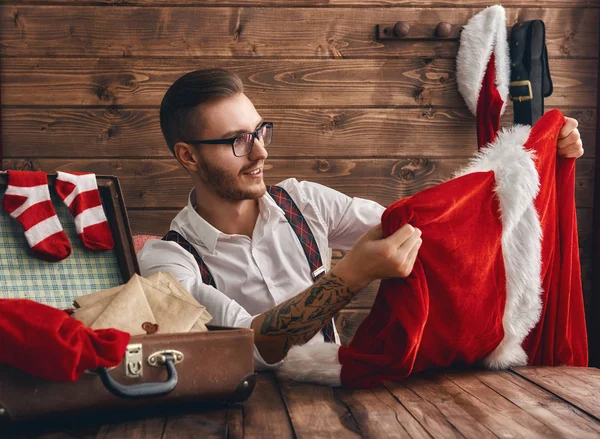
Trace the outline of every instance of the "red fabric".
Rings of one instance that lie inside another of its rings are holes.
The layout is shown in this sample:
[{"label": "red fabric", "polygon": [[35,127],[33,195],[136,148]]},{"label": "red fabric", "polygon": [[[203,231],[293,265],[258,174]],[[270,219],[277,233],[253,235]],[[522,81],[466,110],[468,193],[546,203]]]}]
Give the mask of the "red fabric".
[{"label": "red fabric", "polygon": [[[26,238],[34,254],[41,259],[52,262],[58,262],[68,257],[72,250],[69,240],[61,226],[50,198],[46,173],[37,171],[20,171],[8,170],[8,186],[3,198],[3,207],[12,217],[17,219],[24,227],[25,232],[29,231],[35,226],[36,233],[26,233]],[[18,210],[31,196],[35,201],[32,205],[22,212]],[[42,238],[38,243],[38,237]]]},{"label": "red fabric", "polygon": [[495,57],[493,52],[486,69],[478,99],[476,116],[478,149],[482,149],[487,144],[493,142],[500,127],[501,110],[504,103],[495,85]]},{"label": "red fabric", "polygon": [[553,128],[565,119],[557,109],[547,113],[534,125],[530,139],[536,139],[528,144],[537,152],[536,166],[540,175],[540,180],[550,182],[542,186],[535,203],[541,221],[543,237],[542,242],[542,268],[543,308],[540,320],[523,344],[531,365],[566,366],[588,366],[588,347],[584,305],[583,301],[579,255],[576,210],[574,194],[576,160],[557,157],[555,151],[539,146],[545,143],[556,145],[559,130]]},{"label": "red fabric", "polygon": [[88,221],[84,221],[85,224],[91,224],[85,226],[82,231],[78,231],[81,240],[85,247],[95,251],[105,251],[114,248],[114,242],[111,230],[102,208],[102,201],[97,187],[95,181],[95,177],[94,173],[79,172],[65,173],[67,172],[58,172],[55,190],[66,205],[65,199],[77,189],[77,185],[63,178],[70,175],[78,177],[92,175],[94,179],[94,189],[84,190],[80,189],[80,191],[67,207],[75,219],[80,215],[80,219],[91,212],[90,209],[99,208],[94,211],[94,219],[96,222],[92,224]]},{"label": "red fabric", "polygon": [[33,301],[22,299],[0,299],[0,362],[42,378],[59,381],[76,381],[85,370],[100,367],[112,367],[120,363],[130,339],[130,334],[114,329],[104,329],[95,331],[85,326],[77,320],[68,316],[65,312]]},{"label": "red fabric", "polygon": [[[421,229],[423,242],[412,273],[405,279],[389,279],[382,282],[372,310],[359,327],[350,345],[339,349],[342,385],[350,387],[371,387],[383,381],[402,379],[414,372],[453,365],[473,365],[493,351],[504,337],[502,322],[506,297],[506,278],[501,245],[502,225],[498,215],[499,207],[494,191],[495,184],[494,173],[490,171],[468,174],[398,201],[387,208],[382,217],[383,233],[388,236],[407,222]],[[525,146],[534,149],[538,155],[536,166],[540,175],[541,189],[535,202],[542,224],[542,274],[545,306],[540,323],[523,345],[533,364],[587,365],[587,346],[578,255],[573,189],[574,179],[574,160],[560,160],[556,167],[556,136],[565,118],[557,109],[541,118],[533,129]]]}]

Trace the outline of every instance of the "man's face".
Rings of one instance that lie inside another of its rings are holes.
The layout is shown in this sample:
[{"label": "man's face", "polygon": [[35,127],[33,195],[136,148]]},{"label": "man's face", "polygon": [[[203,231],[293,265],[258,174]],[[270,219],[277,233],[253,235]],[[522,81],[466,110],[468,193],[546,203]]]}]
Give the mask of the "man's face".
[{"label": "man's face", "polygon": [[[264,195],[266,188],[263,178],[263,166],[268,154],[262,141],[255,139],[252,150],[247,156],[237,157],[233,154],[231,144],[221,145],[213,145],[201,144],[196,147],[199,159],[197,174],[206,187],[222,198],[228,200],[235,200],[256,199]],[[234,137],[238,134],[253,131],[262,123],[262,119],[249,99],[243,93],[235,96],[204,104],[200,106],[201,128],[196,130],[192,126],[191,131],[194,140],[228,139]]]}]

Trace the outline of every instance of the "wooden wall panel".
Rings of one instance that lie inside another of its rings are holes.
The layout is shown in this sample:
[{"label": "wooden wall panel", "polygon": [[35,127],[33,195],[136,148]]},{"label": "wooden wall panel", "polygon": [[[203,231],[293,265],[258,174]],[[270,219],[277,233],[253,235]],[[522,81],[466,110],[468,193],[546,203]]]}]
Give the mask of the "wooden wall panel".
[{"label": "wooden wall panel", "polygon": [[[56,58],[2,58],[2,103],[6,106],[107,106],[111,105],[150,106],[159,104],[168,87],[180,76],[196,68],[226,68],[234,71],[243,79],[247,94],[257,106],[296,107],[361,107],[436,106],[465,109],[465,105],[458,92],[455,79],[455,61],[448,59],[374,59],[278,60],[199,59]],[[584,108],[596,107],[596,80],[598,64],[595,59],[580,59],[575,66],[571,59],[555,59],[550,62],[555,91],[546,101],[547,106],[564,106]]]},{"label": "wooden wall panel", "polygon": [[[332,157],[417,156],[426,153],[431,157],[471,157],[476,151],[475,117],[466,109],[411,108],[407,109],[350,109],[258,108],[264,120],[275,122],[274,141],[269,148],[269,157]],[[75,158],[96,157],[143,157],[164,158],[172,157],[161,134],[157,108],[124,108],[118,107],[96,108],[28,108],[12,108],[3,118],[3,138],[6,145],[4,157],[26,157],[31,156]],[[596,146],[596,109],[560,108],[565,115],[577,119],[584,144],[586,157],[594,157]],[[502,119],[503,125],[510,125],[514,119],[510,105]]]},{"label": "wooden wall panel", "polygon": [[[264,166],[266,184],[274,184],[292,176],[300,180],[308,180],[325,185],[349,195],[372,199],[386,206],[401,198],[408,196],[449,179],[455,171],[467,164],[467,158],[444,158],[434,159],[424,158],[322,159],[267,159]],[[152,208],[169,209],[182,208],[186,203],[191,186],[189,176],[174,159],[149,160],[143,159],[72,159],[8,159],[4,165],[12,169],[77,171],[116,175],[122,183],[124,199],[128,208]],[[578,207],[590,208],[593,204],[593,181],[594,159],[582,159],[578,162],[575,193]]]},{"label": "wooden wall panel", "polygon": [[[106,56],[230,57],[331,58],[409,58],[420,57],[455,58],[458,46],[458,40],[437,39],[426,42],[411,39],[411,32],[404,41],[376,41],[374,27],[378,24],[392,26],[397,20],[430,25],[432,32],[440,21],[459,24],[465,23],[479,9],[467,8],[409,8],[375,8],[371,9],[339,8],[322,9],[318,8],[174,8],[170,7],[154,8],[126,7],[114,8],[108,14],[105,7],[73,6],[68,8],[35,6],[13,6],[4,8],[0,25],[0,38],[3,42],[1,54],[5,56],[32,57],[47,56]],[[513,22],[540,19],[549,24],[546,35],[548,51],[551,57],[596,57],[595,27],[599,20],[599,9],[536,9],[508,8],[506,12],[509,31]],[[201,25],[206,17],[210,17],[210,26]]]},{"label": "wooden wall panel", "polygon": [[[81,0],[0,0],[0,39],[3,169],[83,170],[120,176],[134,233],[162,234],[186,199],[190,184],[164,144],[158,122],[158,107],[167,88],[176,78],[196,68],[217,67],[232,68],[243,80],[247,93],[265,119],[275,121],[276,132],[264,173],[268,184],[290,177],[313,180],[355,196],[372,198],[384,205],[448,179],[476,150],[475,122],[457,91],[454,60],[458,47],[457,39],[414,38],[414,34],[404,41],[376,41],[375,24],[391,24],[398,20],[436,25],[440,20],[461,25],[490,2],[480,0]],[[586,306],[590,307],[592,270],[591,253],[594,159],[596,153],[600,0],[505,0],[508,29],[516,22],[540,17],[545,21],[554,94],[546,100],[547,109],[554,107],[579,120],[586,153],[577,166],[576,196]],[[360,295],[337,318],[344,341],[348,341],[371,305],[377,289],[376,283]],[[502,123],[511,124],[512,116],[510,105]]]},{"label": "wooden wall panel", "polygon": [[[468,6],[475,6],[482,9],[492,4],[487,0],[363,0],[200,0],[77,0],[77,5],[100,5],[125,7],[131,5],[154,6],[190,6],[207,5],[221,7],[234,7],[238,6],[249,7],[304,7],[308,6],[321,8],[350,7],[356,8],[391,7],[453,7],[457,5]],[[597,0],[499,0],[494,4],[501,4],[505,7],[515,6],[534,7],[583,8],[598,8]],[[20,5],[55,5],[72,6],[73,0],[0,0],[0,4]]]}]

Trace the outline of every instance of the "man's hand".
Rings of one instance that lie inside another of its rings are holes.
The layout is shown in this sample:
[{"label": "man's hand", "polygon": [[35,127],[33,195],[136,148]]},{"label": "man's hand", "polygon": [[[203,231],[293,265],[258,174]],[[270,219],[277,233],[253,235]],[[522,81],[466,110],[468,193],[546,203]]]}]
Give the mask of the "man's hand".
[{"label": "man's hand", "polygon": [[412,270],[421,242],[421,232],[409,225],[405,225],[387,238],[383,240],[381,223],[361,236],[346,256],[330,271],[317,280],[311,287],[253,319],[251,327],[254,331],[254,341],[264,360],[271,364],[283,359],[292,346],[305,343],[309,340],[343,308],[348,304],[359,290],[375,279],[401,277],[407,277]]},{"label": "man's hand", "polygon": [[582,145],[581,137],[577,127],[579,122],[575,119],[566,117],[564,123],[559,133],[557,144],[557,155],[564,158],[577,158],[582,156],[584,151]]},{"label": "man's hand", "polygon": [[361,236],[348,253],[331,271],[344,280],[349,287],[355,291],[364,287],[374,280],[379,279],[406,277],[411,273],[419,249],[422,243],[420,230],[406,224],[384,240],[381,223]]}]

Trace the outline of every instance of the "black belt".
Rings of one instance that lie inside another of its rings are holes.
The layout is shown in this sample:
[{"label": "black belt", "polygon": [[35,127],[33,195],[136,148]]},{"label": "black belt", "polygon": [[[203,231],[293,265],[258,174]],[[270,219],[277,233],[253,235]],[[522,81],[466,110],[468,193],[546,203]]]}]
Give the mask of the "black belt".
[{"label": "black belt", "polygon": [[544,97],[552,95],[553,87],[549,69],[547,50],[545,42],[545,27],[542,20],[532,20],[515,24],[512,28],[510,42],[511,74],[511,80],[509,88],[510,96],[513,102],[514,114],[514,123],[532,125],[544,114]]}]

